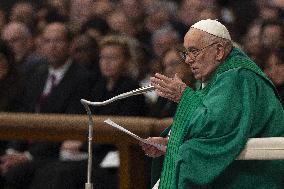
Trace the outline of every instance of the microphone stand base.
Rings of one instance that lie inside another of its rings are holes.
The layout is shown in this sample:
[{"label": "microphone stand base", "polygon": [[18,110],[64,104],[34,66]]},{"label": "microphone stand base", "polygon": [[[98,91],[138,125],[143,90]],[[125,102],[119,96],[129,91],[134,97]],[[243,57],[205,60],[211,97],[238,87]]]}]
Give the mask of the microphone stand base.
[{"label": "microphone stand base", "polygon": [[93,184],[91,183],[85,183],[85,189],[93,189]]}]

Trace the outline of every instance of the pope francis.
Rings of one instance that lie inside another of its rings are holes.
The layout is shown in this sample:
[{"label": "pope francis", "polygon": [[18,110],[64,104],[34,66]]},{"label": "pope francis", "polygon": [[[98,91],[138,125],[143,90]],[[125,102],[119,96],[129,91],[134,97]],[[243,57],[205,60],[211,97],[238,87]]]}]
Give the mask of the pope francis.
[{"label": "pope francis", "polygon": [[224,25],[217,21],[208,19],[200,21],[191,26],[184,38],[184,49],[180,51],[181,57],[191,70],[198,81],[196,89],[190,88],[177,77],[169,78],[158,73],[150,79],[159,96],[178,102],[178,107],[172,123],[159,137],[152,137],[147,139],[168,146],[165,153],[145,144],[141,147],[149,157],[153,157],[152,174],[152,187],[162,189],[239,189],[281,189],[284,185],[284,161],[234,161],[244,148],[249,138],[273,137],[284,136],[284,112],[275,87],[261,70],[244,52],[233,46],[229,32]]}]

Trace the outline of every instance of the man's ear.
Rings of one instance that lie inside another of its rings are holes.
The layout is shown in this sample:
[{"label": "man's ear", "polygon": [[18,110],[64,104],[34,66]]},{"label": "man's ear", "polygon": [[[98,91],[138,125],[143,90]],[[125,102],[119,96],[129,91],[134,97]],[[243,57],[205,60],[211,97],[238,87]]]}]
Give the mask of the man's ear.
[{"label": "man's ear", "polygon": [[217,46],[216,60],[220,62],[224,57],[225,55],[225,48],[222,44],[218,43]]}]

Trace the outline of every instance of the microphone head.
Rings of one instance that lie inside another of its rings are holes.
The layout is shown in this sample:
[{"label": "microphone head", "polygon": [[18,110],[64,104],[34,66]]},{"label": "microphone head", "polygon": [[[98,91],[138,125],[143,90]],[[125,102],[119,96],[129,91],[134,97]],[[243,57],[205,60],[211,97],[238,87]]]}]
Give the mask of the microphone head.
[{"label": "microphone head", "polygon": [[82,99],[80,100],[81,104],[88,104],[90,102],[84,99]]},{"label": "microphone head", "polygon": [[84,105],[98,106],[102,106],[108,104],[104,102],[106,101],[102,102],[93,102],[83,99],[81,99],[80,102]]}]

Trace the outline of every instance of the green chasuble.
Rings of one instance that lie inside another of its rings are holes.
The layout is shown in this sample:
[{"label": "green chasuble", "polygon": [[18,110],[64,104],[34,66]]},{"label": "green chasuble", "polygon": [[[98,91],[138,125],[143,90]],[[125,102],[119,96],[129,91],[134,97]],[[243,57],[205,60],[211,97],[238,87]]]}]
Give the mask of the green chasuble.
[{"label": "green chasuble", "polygon": [[284,189],[284,161],[280,160],[274,161],[236,161],[235,159],[244,148],[248,138],[272,137],[284,136],[284,112],[279,100],[277,93],[273,85],[259,68],[240,50],[233,48],[231,52],[222,64],[217,69],[208,83],[205,88],[195,91],[190,88],[186,88],[179,103],[178,108],[171,126],[163,132],[162,136],[165,136],[170,129],[171,133],[167,148],[166,155],[153,160],[152,173],[152,186],[161,177],[159,189],[194,189],[204,188],[208,189],[212,188],[217,189]]}]

